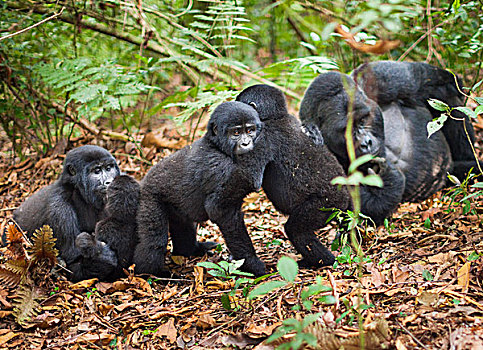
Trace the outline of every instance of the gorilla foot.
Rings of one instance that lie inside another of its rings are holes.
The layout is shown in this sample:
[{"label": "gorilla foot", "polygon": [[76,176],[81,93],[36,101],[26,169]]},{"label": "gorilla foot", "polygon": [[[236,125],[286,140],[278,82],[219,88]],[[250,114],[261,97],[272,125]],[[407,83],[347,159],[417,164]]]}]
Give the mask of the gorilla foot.
[{"label": "gorilla foot", "polygon": [[300,268],[316,268],[326,266],[331,266],[335,263],[335,258],[333,254],[329,252],[327,252],[322,258],[316,259],[312,257],[313,258],[303,258],[297,262]]},{"label": "gorilla foot", "polygon": [[218,246],[218,243],[216,242],[211,241],[207,241],[205,242],[197,242],[196,250],[194,251],[193,256],[202,256],[214,249]]},{"label": "gorilla foot", "polygon": [[241,265],[241,270],[242,270],[246,272],[252,273],[257,277],[265,275],[267,273],[265,265],[258,257],[254,256],[255,257],[250,257],[246,258],[242,266]]}]

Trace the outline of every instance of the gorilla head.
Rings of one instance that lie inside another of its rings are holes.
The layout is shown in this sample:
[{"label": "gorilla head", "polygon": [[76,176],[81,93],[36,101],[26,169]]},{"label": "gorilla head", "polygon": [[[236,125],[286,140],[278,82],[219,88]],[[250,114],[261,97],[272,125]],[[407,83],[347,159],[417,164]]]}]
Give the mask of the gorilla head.
[{"label": "gorilla head", "polygon": [[[262,128],[262,124],[254,109],[242,103],[236,102],[227,102],[218,106],[213,113],[208,125],[207,138],[211,142],[224,153],[231,156],[244,154],[252,150],[259,135]],[[236,112],[236,118],[234,115]]]},{"label": "gorilla head", "polygon": [[237,96],[236,100],[244,103],[253,107],[258,113],[261,121],[286,118],[288,113],[286,100],[282,91],[274,87],[262,84],[256,84],[245,89]]},{"label": "gorilla head", "polygon": [[135,179],[127,175],[121,175],[116,177],[108,187],[107,190],[107,197],[106,210],[108,215],[122,221],[130,221],[136,216],[140,195],[140,185]]},{"label": "gorilla head", "polygon": [[352,129],[354,145],[357,157],[368,153],[378,157],[385,157],[384,140],[384,123],[381,110],[374,101],[368,99],[362,90],[358,88],[350,77],[337,72],[329,72],[319,76],[311,83],[304,96],[300,109],[300,117],[304,122],[316,124],[320,127],[325,141],[329,148],[337,157],[346,170],[349,164],[345,139],[348,112],[352,112],[354,125]]},{"label": "gorilla head", "polygon": [[119,168],[114,157],[106,149],[92,145],[86,145],[72,150],[67,153],[64,163],[64,168],[60,180],[62,186],[77,189],[86,203],[94,205],[97,209],[104,206],[106,192],[109,185],[120,172]]}]

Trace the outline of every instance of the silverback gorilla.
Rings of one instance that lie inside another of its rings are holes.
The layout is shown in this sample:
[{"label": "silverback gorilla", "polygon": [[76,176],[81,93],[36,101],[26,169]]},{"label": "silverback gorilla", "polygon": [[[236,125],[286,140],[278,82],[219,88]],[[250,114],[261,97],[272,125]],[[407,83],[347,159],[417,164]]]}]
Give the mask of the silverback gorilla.
[{"label": "silverback gorilla", "polygon": [[112,265],[116,265],[117,261],[112,251],[104,243],[100,242],[94,251],[94,255],[86,259],[86,264],[82,263],[83,257],[81,251],[74,243],[81,232],[94,232],[96,223],[103,217],[107,187],[120,172],[114,157],[106,150],[93,144],[79,147],[68,152],[65,159],[62,174],[54,183],[40,190],[26,200],[14,213],[14,220],[30,235],[38,228],[46,224],[52,228],[61,257],[73,273],[70,279],[79,280],[96,271],[98,263]]},{"label": "silverback gorilla", "polygon": [[[349,167],[344,134],[347,122],[348,111],[352,110],[354,121],[353,133],[356,155],[371,154],[378,157],[366,166],[363,171],[380,173],[385,188],[379,189],[365,186],[361,187],[362,212],[373,218],[374,222],[378,225],[394,210],[400,201],[419,201],[425,199],[443,187],[446,181],[447,171],[454,171],[460,176],[476,166],[476,162],[470,160],[471,148],[464,136],[463,124],[452,121],[444,126],[443,133],[438,132],[427,138],[426,125],[433,117],[426,100],[430,98],[438,98],[454,106],[460,102],[452,74],[443,70],[423,63],[376,62],[359,68],[354,73],[359,85],[349,76],[336,72],[322,74],[313,81],[307,90],[301,105],[300,116],[303,121],[314,123],[320,127],[325,141],[344,167]],[[470,135],[474,135],[471,125],[467,123]],[[369,98],[366,93],[377,101]]]},{"label": "silverback gorilla", "polygon": [[267,161],[258,154],[265,152],[262,124],[255,110],[249,106],[239,102],[225,102],[216,108],[212,114],[205,135],[190,145],[163,159],[152,168],[141,182],[141,196],[138,214],[138,232],[140,241],[135,250],[134,259],[137,273],[149,273],[160,276],[167,273],[164,262],[169,230],[173,245],[173,254],[185,256],[202,255],[217,244],[211,242],[199,243],[196,237],[196,223],[210,220],[218,225],[234,259],[245,259],[243,269],[258,275],[265,274],[265,264],[257,257],[244,223],[244,218],[241,207],[244,196],[261,188],[262,176]]},{"label": "silverback gorilla", "polygon": [[[269,199],[279,211],[290,216],[284,227],[287,236],[296,249],[303,257],[299,264],[305,267],[316,267],[332,265],[335,259],[331,252],[323,245],[313,232],[327,225],[327,220],[332,213],[331,209],[336,208],[347,211],[351,206],[350,197],[346,188],[339,189],[330,183],[333,178],[344,175],[344,171],[334,156],[323,143],[322,137],[314,132],[310,127],[304,132],[298,119],[288,113],[285,97],[279,89],[265,85],[255,85],[245,89],[237,96],[237,100],[245,103],[255,108],[259,114],[260,118],[265,124],[265,136],[269,142],[272,161],[267,164],[264,174],[262,186]],[[308,130],[310,137],[305,134]]]}]

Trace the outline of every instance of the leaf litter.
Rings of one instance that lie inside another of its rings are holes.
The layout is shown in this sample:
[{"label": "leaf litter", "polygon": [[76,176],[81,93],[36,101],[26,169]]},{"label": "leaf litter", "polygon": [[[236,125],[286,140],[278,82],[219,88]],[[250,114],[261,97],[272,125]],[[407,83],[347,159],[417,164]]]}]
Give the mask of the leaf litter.
[{"label": "leaf litter", "polygon": [[[320,318],[304,330],[315,335],[318,349],[360,349],[360,329],[364,329],[365,349],[483,349],[483,260],[482,226],[483,200],[476,196],[471,213],[463,214],[462,207],[452,205],[439,193],[424,203],[402,203],[387,226],[375,229],[363,247],[365,259],[358,274],[357,263],[340,263],[336,268],[315,270],[301,269],[292,284],[248,301],[241,288],[233,291],[236,280],[215,277],[196,263],[230,261],[218,228],[209,221],[199,227],[199,239],[219,242],[221,248],[207,256],[188,259],[167,255],[167,262],[173,273],[173,278],[159,279],[151,276],[137,276],[128,270],[126,277],[112,283],[103,282],[93,279],[71,284],[62,274],[45,272],[43,287],[47,293],[34,313],[22,323],[17,322],[13,314],[19,291],[0,280],[0,349],[77,349],[81,348],[146,349],[271,349],[294,338],[291,332],[270,345],[264,342],[288,318],[299,320],[310,314],[320,313]],[[54,154],[38,160],[30,156],[24,161],[15,163],[5,157],[0,165],[0,218],[3,232],[14,209],[38,189],[52,182],[58,175],[63,158],[62,154]],[[261,191],[248,196],[244,205],[245,219],[257,252],[271,272],[275,272],[278,259],[285,255],[297,259],[297,254],[283,234],[284,216],[278,213]],[[94,142],[109,149],[119,161],[121,168],[139,179],[148,171],[150,164],[172,152],[179,144],[176,139],[168,139],[157,144],[172,145],[172,150],[144,147],[144,155],[149,155],[148,162],[141,161],[140,149],[119,141],[78,138],[78,145]],[[314,284],[318,275],[330,289],[335,304],[328,305],[314,297],[311,311],[301,307],[301,294],[309,285]],[[336,228],[330,225],[319,232],[320,237],[328,246],[336,235]],[[13,252],[1,247],[2,263]],[[26,247],[17,244],[18,254],[25,254]],[[223,297],[233,309],[229,311],[224,308]],[[356,312],[361,312],[361,327],[357,323]],[[276,274],[266,280],[282,280]],[[359,309],[362,303],[370,307]]]}]

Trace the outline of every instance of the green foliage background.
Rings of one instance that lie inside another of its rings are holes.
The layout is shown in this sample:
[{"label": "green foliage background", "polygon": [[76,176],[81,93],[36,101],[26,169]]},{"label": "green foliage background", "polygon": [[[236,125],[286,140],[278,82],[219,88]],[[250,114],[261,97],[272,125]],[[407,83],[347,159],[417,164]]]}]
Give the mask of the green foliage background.
[{"label": "green foliage background", "polygon": [[[424,61],[447,68],[463,76],[466,86],[472,87],[480,81],[481,71],[483,17],[481,1],[408,1],[404,0],[336,1],[317,1],[271,0],[257,1],[175,0],[39,1],[0,1],[0,125],[13,142],[16,154],[22,154],[24,147],[32,147],[44,153],[61,141],[75,136],[84,121],[131,132],[146,128],[163,119],[174,119],[180,122],[205,116],[219,103],[236,95],[243,87],[256,82],[267,83],[280,87],[286,94],[292,107],[296,108],[304,91],[312,79],[323,71],[333,69],[349,72],[362,63],[381,59]],[[372,55],[354,50],[333,30],[338,25],[355,35],[356,40],[372,45],[378,40],[400,40],[400,45],[382,55]],[[29,26],[34,26],[23,33],[12,35]],[[36,25],[51,16],[56,17]]]}]

